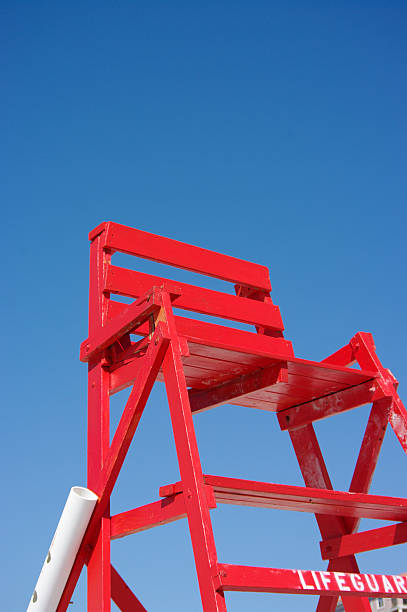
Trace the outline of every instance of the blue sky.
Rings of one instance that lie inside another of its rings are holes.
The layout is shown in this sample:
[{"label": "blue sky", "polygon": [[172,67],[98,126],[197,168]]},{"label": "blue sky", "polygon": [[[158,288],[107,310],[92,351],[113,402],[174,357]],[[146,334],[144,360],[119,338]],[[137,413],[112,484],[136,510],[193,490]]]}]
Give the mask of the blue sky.
[{"label": "blue sky", "polygon": [[[406,43],[406,7],[404,2],[128,2],[3,2],[1,8],[2,95],[0,101],[3,270],[1,310],[3,325],[3,434],[0,452],[3,467],[2,574],[2,608],[11,612],[25,609],[70,486],[85,483],[86,368],[78,359],[79,344],[87,336],[88,231],[104,220],[111,220],[265,264],[270,268],[274,300],[281,308],[287,334],[298,356],[319,360],[346,342],[358,330],[373,332],[382,362],[399,377],[401,398],[406,397],[405,239]],[[205,472],[277,482],[303,484],[287,434],[280,432],[273,414],[225,406],[195,419]],[[221,506],[212,513],[219,558],[224,562],[281,567],[322,569],[315,519],[310,515]],[[189,612],[201,608],[185,521],[112,543],[112,559],[149,611]],[[159,486],[179,479],[164,391],[160,386],[153,393],[111,503],[115,513],[156,499]],[[368,411],[366,407],[319,424],[317,429],[336,488],[347,489]],[[406,496],[405,456],[389,430],[372,488],[375,493]],[[314,609],[313,597],[231,594],[227,599],[232,612]],[[404,547],[360,555],[361,571],[396,573],[407,570]],[[73,610],[85,610],[83,577],[75,594]],[[125,399],[116,396],[112,402],[112,425]]]}]

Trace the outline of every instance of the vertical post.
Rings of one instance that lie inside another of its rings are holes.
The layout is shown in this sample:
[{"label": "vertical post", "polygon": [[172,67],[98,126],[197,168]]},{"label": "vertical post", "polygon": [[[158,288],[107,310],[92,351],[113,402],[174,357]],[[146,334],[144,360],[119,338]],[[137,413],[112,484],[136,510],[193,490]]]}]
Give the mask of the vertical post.
[{"label": "vertical post", "polygon": [[195,433],[185,377],[182,364],[180,340],[175,327],[171,303],[168,294],[163,294],[163,305],[171,340],[170,344],[163,362],[163,370],[179,466],[183,487],[187,515],[204,612],[227,612],[223,592],[217,590],[218,576],[217,556],[208,503],[206,497],[203,475]]},{"label": "vertical post", "polygon": [[[98,493],[96,489],[105,458],[109,449],[109,374],[104,365],[104,356],[101,356],[89,363],[88,372],[88,487]],[[88,564],[88,589],[87,594],[88,612],[110,612],[111,608],[110,520],[110,509],[109,504],[101,520],[98,538]],[[103,228],[101,233],[94,237],[90,246],[90,282],[89,305],[89,336],[103,325],[106,318],[108,298],[103,292],[106,267],[110,259],[110,254],[104,251],[104,242],[105,232]]]}]

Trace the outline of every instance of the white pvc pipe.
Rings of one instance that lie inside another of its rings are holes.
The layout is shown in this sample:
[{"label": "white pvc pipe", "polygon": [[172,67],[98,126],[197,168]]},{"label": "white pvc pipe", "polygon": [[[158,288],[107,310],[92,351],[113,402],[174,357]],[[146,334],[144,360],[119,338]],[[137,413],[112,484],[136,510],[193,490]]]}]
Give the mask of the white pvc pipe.
[{"label": "white pvc pipe", "polygon": [[48,553],[43,566],[28,607],[26,612],[55,612],[72,568],[74,561],[98,498],[91,490],[81,487],[73,487],[70,492],[56,530]]}]

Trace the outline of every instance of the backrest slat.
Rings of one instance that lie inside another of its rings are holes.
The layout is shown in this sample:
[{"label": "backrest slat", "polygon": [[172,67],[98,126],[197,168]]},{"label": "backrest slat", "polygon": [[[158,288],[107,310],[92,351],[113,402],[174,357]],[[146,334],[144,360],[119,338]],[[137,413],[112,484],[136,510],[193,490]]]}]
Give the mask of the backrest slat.
[{"label": "backrest slat", "polygon": [[105,247],[118,251],[209,276],[232,282],[238,284],[256,288],[267,292],[271,290],[268,269],[264,266],[218,253],[171,239],[111,222],[105,224],[106,232],[106,238]]},{"label": "backrest slat", "polygon": [[271,303],[258,301],[178,282],[124,268],[109,265],[105,282],[105,290],[118,295],[136,298],[148,291],[153,286],[164,286],[169,292],[173,288],[180,288],[183,294],[174,301],[174,307],[190,311],[261,326],[280,331],[284,329],[283,323],[280,314],[279,308]]}]

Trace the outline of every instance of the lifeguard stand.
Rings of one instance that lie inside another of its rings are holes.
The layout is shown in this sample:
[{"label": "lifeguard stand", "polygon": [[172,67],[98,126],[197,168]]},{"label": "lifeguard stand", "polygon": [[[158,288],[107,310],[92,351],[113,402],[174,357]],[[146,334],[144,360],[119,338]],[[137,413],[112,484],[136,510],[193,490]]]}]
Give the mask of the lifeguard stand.
[{"label": "lifeguard stand", "polygon": [[[317,612],[333,612],[340,594],[347,612],[370,612],[368,596],[398,596],[407,592],[407,579],[403,576],[360,574],[355,554],[407,541],[407,500],[367,494],[388,422],[406,452],[407,446],[407,414],[398,396],[396,378],[379,362],[371,334],[357,333],[348,344],[319,363],[294,357],[291,343],[284,338],[281,314],[270,298],[269,270],[262,266],[110,222],[101,224],[91,232],[89,336],[81,345],[80,357],[89,367],[88,428],[88,486],[99,498],[57,610],[65,612],[84,563],[88,565],[88,612],[109,612],[112,600],[125,612],[141,612],[146,610],[110,563],[110,540],[186,517],[189,527],[204,612],[226,612],[226,591],[255,591],[320,595]],[[252,481],[203,474],[195,435],[192,415],[224,403],[253,407],[276,413],[281,429],[289,432],[305,483],[305,487]],[[229,565],[218,561],[210,514],[217,503],[238,504],[303,511],[315,514],[321,536],[321,558],[329,560],[328,572]],[[111,517],[109,507],[110,496],[152,388],[156,380],[165,382],[181,478],[180,482],[161,487],[158,501]],[[373,403],[348,493],[333,490],[312,423],[368,403]],[[173,281],[111,265],[111,256],[116,251],[229,281],[235,286],[233,295]],[[111,443],[109,441],[109,396],[130,386],[132,390]],[[172,307],[254,325],[252,332],[174,315]],[[398,521],[393,525],[357,533],[361,517]],[[130,305],[111,299],[115,294],[135,299]],[[132,341],[134,333],[142,339]],[[361,369],[349,367],[357,362]]]}]

